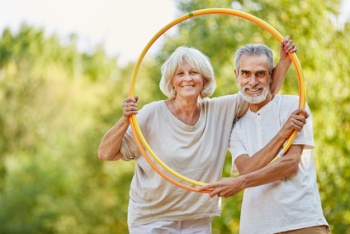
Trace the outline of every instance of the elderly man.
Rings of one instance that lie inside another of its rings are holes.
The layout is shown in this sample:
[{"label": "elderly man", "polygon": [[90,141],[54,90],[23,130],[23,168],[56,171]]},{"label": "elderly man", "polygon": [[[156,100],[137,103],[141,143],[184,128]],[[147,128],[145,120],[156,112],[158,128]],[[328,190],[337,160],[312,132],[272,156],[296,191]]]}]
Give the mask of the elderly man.
[{"label": "elderly man", "polygon": [[230,149],[234,164],[241,176],[234,178],[225,178],[218,182],[210,184],[202,188],[215,190],[210,194],[211,198],[216,195],[226,197],[232,196],[241,190],[245,190],[242,205],[240,225],[240,234],[252,234],[257,233],[261,234],[284,233],[295,234],[312,233],[316,234],[330,233],[328,224],[323,214],[321,203],[316,180],[316,173],[312,151],[314,144],[312,125],[312,118],[308,107],[305,108],[309,115],[303,128],[298,134],[291,146],[284,156],[273,161],[276,154],[269,152],[263,155],[252,156],[266,145],[276,135],[293,111],[298,108],[298,97],[287,95],[272,95],[269,87],[273,65],[273,56],[271,50],[263,44],[245,45],[235,53],[235,74],[243,96],[249,104],[249,110],[235,125],[230,138]]}]

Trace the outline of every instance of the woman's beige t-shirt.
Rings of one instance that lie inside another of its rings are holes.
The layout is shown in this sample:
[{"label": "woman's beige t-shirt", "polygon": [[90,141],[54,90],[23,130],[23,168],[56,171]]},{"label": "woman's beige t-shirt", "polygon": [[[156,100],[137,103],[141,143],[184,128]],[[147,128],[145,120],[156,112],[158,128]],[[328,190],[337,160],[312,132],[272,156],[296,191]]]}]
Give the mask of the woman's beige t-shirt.
[{"label": "woman's beige t-shirt", "polygon": [[[198,122],[193,126],[188,126],[176,118],[167,107],[164,100],[158,101],[145,105],[136,116],[142,133],[153,152],[168,166],[177,172],[191,179],[207,183],[218,181],[221,177],[231,131],[234,121],[246,106],[240,93],[200,101],[200,116]],[[128,223],[132,226],[160,220],[186,220],[206,217],[219,216],[221,211],[219,197],[210,198],[208,194],[193,192],[177,187],[163,178],[154,171],[140,153],[136,145],[130,127],[124,137],[121,151],[125,160],[135,159],[137,163],[134,176],[131,183],[128,216]]]}]

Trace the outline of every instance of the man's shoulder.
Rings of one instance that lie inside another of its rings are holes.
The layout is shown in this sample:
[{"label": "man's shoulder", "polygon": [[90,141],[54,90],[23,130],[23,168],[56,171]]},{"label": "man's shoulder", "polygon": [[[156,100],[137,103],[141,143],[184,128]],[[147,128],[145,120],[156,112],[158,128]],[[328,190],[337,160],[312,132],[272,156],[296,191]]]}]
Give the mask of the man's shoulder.
[{"label": "man's shoulder", "polygon": [[299,102],[300,97],[296,95],[276,95],[275,98],[277,103],[279,103],[279,105],[285,106],[294,105]]},{"label": "man's shoulder", "polygon": [[283,94],[285,95],[277,95],[274,97],[278,98],[282,100],[298,100],[299,98],[299,96],[297,95],[289,95]]}]

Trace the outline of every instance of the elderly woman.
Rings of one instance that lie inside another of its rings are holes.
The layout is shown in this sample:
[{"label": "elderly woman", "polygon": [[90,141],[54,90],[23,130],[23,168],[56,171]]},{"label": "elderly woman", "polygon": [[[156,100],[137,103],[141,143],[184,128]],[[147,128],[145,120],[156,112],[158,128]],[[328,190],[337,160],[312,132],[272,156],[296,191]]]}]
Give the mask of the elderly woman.
[{"label": "elderly woman", "polygon": [[[158,157],[171,168],[185,176],[198,181],[209,182],[218,181],[221,177],[230,134],[234,121],[245,112],[247,105],[240,94],[230,95],[209,99],[215,88],[216,84],[212,66],[208,58],[195,48],[178,47],[162,66],[162,77],[160,83],[160,89],[170,99],[152,102],[146,105],[138,111],[137,104],[138,97],[128,97],[122,102],[123,115],[119,121],[105,134],[100,145],[98,155],[101,160],[136,160],[135,174],[131,183],[128,216],[128,224],[130,233],[188,233],[211,233],[211,225],[213,217],[221,215],[220,198],[211,198],[206,194],[191,192],[175,186],[162,178],[153,170],[142,156],[134,140],[131,130],[129,116],[137,114],[139,125],[143,134],[149,145]],[[283,82],[284,76],[291,63],[287,52],[295,52],[296,50],[291,40],[285,38],[281,45],[281,60],[275,74],[271,88],[275,94]],[[288,137],[294,128],[290,126],[286,126],[267,147],[269,151],[276,152]]]}]

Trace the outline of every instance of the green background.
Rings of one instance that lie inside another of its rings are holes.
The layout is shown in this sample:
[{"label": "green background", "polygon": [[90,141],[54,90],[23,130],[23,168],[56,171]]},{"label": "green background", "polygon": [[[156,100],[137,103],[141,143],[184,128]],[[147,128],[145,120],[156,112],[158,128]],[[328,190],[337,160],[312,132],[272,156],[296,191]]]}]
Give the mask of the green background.
[{"label": "green background", "polygon": [[[118,57],[107,56],[102,46],[97,46],[92,53],[79,52],[77,48],[77,35],[72,35],[68,43],[62,45],[57,35],[46,36],[43,30],[23,23],[20,30],[14,34],[9,28],[1,32],[0,49],[0,233],[18,234],[45,233],[127,233],[127,209],[129,185],[133,174],[134,162],[104,162],[97,159],[97,150],[102,136],[121,116],[121,102],[128,94],[130,79],[135,63],[131,62],[123,66],[118,65]],[[350,190],[348,184],[350,177],[349,167],[350,135],[350,88],[349,84],[350,72],[349,22],[339,29],[331,20],[338,15],[341,5],[339,0],[271,0],[259,1],[245,0],[235,1],[223,0],[189,1],[176,1],[179,15],[199,9],[215,7],[236,8],[256,16],[272,25],[283,35],[290,35],[298,49],[297,55],[302,65],[307,91],[307,101],[313,114],[315,145],[314,152],[318,174],[318,183],[325,215],[331,226],[332,233],[350,233]],[[264,43],[273,49],[277,61],[279,54],[279,44],[275,38],[261,28],[245,20],[225,15],[211,15],[190,19],[176,26],[176,33],[162,35],[163,43],[158,53],[146,56],[141,65],[134,93],[140,97],[140,106],[148,102],[165,98],[159,90],[160,66],[171,52],[179,45],[194,46],[209,56],[214,67],[218,85],[214,96],[237,92],[233,68],[233,57],[235,49],[247,43]],[[241,194],[222,200],[223,211],[221,217],[214,219],[213,233],[238,233]],[[287,94],[298,94],[298,85],[295,70],[291,66],[281,92]],[[223,176],[230,176],[231,160],[228,152]]]}]

